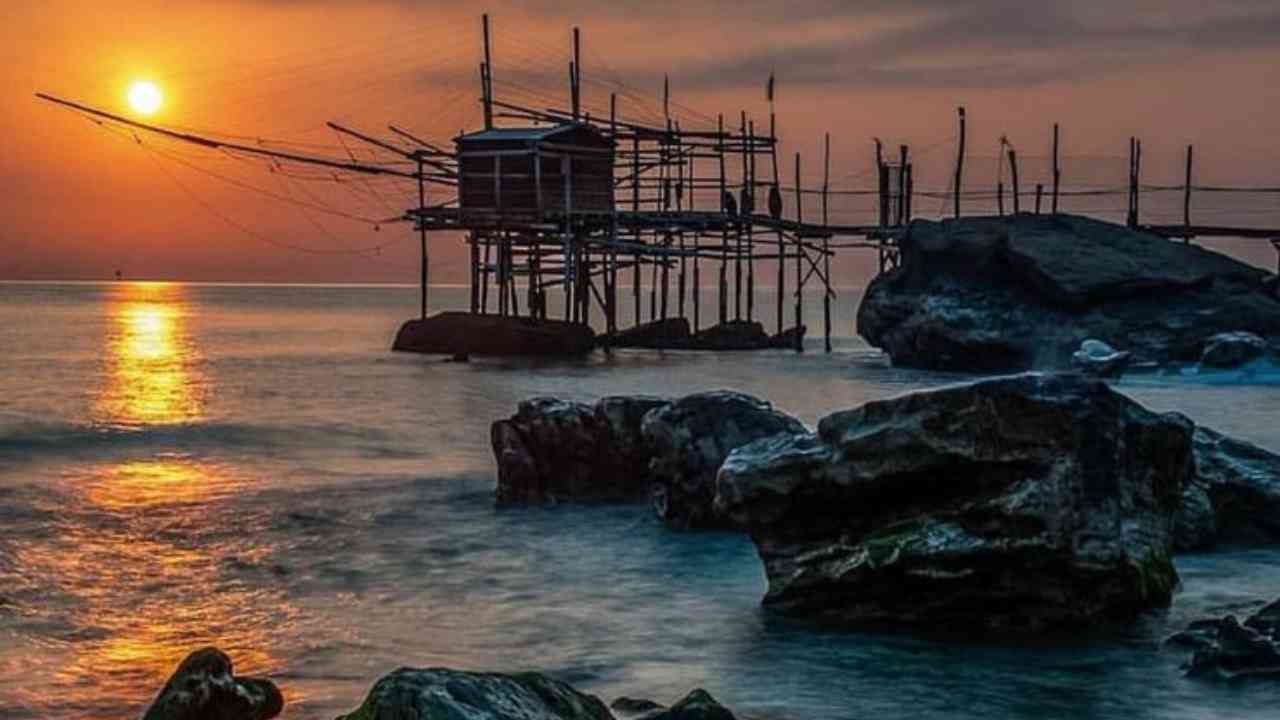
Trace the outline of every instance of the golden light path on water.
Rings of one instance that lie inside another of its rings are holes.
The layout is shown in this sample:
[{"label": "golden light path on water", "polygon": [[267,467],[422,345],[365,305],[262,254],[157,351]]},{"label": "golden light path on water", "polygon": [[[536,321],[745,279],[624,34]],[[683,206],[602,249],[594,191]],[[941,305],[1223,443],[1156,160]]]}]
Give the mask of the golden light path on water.
[{"label": "golden light path on water", "polygon": [[204,404],[205,378],[197,368],[198,352],[185,325],[189,318],[187,289],[180,285],[165,283],[128,283],[114,286],[108,306],[108,328],[104,347],[105,384],[96,397],[95,410],[99,420],[112,424],[127,425],[192,422],[201,418]]},{"label": "golden light path on water", "polygon": [[[81,717],[95,717],[95,706],[135,706],[156,692],[182,657],[197,647],[215,644],[233,653],[240,673],[266,672],[278,666],[271,635],[284,631],[295,614],[279,583],[271,583],[270,547],[255,530],[253,519],[240,516],[226,499],[249,485],[251,479],[232,465],[206,459],[183,446],[181,430],[197,426],[204,416],[205,399],[211,389],[190,331],[189,289],[165,283],[122,283],[112,287],[102,351],[102,379],[91,400],[95,424],[127,436],[138,432],[140,441],[112,457],[63,471],[67,496],[55,511],[60,526],[53,542],[34,543],[18,549],[18,564],[56,582],[58,594],[68,600],[49,620],[78,630],[52,650],[49,670],[64,688],[64,700],[82,708]],[[148,440],[148,432],[171,433],[180,440],[166,440],[160,448]]]}]

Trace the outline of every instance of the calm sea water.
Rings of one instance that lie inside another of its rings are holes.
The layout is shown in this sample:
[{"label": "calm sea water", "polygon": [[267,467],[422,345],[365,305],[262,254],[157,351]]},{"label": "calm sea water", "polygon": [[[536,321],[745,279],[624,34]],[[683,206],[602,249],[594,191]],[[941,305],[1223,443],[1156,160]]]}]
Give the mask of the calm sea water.
[{"label": "calm sea water", "polygon": [[[1086,638],[1067,646],[963,645],[895,635],[820,633],[771,619],[757,608],[766,583],[750,542],[740,535],[670,533],[640,507],[493,510],[488,425],[530,395],[551,394],[587,400],[615,392],[683,393],[722,386],[759,394],[810,423],[829,411],[957,378],[897,370],[851,335],[856,292],[838,299],[836,351],[828,356],[811,340],[808,353],[697,354],[630,351],[573,362],[483,361],[461,364],[387,351],[397,324],[417,310],[413,288],[211,286],[118,283],[0,285],[0,718],[117,718],[137,715],[186,652],[208,642],[230,651],[241,671],[269,674],[284,688],[289,718],[328,718],[355,707],[377,676],[403,664],[503,670],[540,669],[610,699],[621,694],[671,700],[699,685],[748,715],[782,718],[1177,718],[1274,717],[1280,692],[1274,685],[1219,686],[1182,679],[1179,655],[1160,651],[1157,640],[1192,617],[1280,595],[1280,552],[1236,551],[1180,558],[1183,586],[1172,607],[1123,634]],[[1122,388],[1157,409],[1177,409],[1204,423],[1280,450],[1280,377],[1265,375],[1127,380]],[[461,306],[464,290],[434,289],[435,303]]]}]

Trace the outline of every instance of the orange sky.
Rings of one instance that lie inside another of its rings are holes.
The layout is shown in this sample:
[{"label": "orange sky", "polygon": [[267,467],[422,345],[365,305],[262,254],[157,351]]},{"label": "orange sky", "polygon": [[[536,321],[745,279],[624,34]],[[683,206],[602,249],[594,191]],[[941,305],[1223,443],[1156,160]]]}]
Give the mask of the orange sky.
[{"label": "orange sky", "polygon": [[[390,121],[441,142],[479,122],[475,69],[480,59],[478,12],[491,11],[495,28],[495,72],[499,97],[542,103],[564,94],[570,27],[578,23],[585,35],[586,103],[601,108],[619,81],[649,105],[622,98],[622,114],[650,118],[667,71],[684,125],[745,109],[765,123],[764,79],[776,69],[783,156],[802,151],[813,179],[823,131],[832,132],[835,186],[865,187],[872,137],[914,145],[919,186],[945,189],[954,155],[954,108],[966,104],[970,114],[971,186],[993,184],[998,137],[1006,133],[1025,158],[1024,175],[1040,181],[1052,122],[1063,124],[1068,182],[1123,182],[1128,135],[1143,136],[1150,182],[1177,183],[1183,146],[1196,144],[1198,182],[1280,185],[1280,9],[1272,0],[1134,2],[1084,0],[1054,8],[1008,0],[962,4],[938,0],[784,3],[761,0],[668,3],[494,2],[487,6],[406,0],[241,0],[237,2],[10,0],[0,38],[0,130],[7,141],[1,160],[0,279],[106,278],[119,268],[131,277],[201,280],[304,281],[416,281],[416,245],[408,227],[334,217],[264,197],[235,183],[373,220],[398,214],[410,201],[410,188],[381,181],[344,184],[271,172],[272,167],[157,141],[119,136],[31,96],[41,90],[125,113],[124,91],[133,79],[152,78],[167,95],[157,123],[326,146],[316,151],[345,154],[325,120],[337,120],[380,133]],[[1204,199],[1203,220],[1280,224],[1274,194],[1233,217]],[[463,280],[462,246],[441,236],[433,281]],[[1270,247],[1247,253],[1270,265]],[[1109,210],[1121,197],[1079,210]],[[380,246],[377,256],[344,252]]]}]

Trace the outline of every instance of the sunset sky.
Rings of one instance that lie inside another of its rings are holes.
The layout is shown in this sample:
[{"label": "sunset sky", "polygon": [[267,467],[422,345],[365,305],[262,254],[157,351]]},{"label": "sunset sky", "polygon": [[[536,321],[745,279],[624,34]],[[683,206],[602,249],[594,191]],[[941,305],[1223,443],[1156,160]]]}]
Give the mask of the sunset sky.
[{"label": "sunset sky", "polygon": [[[225,2],[9,0],[0,34],[0,128],[7,145],[0,157],[0,279],[99,279],[120,269],[130,277],[233,281],[416,281],[416,242],[407,226],[366,222],[396,215],[410,204],[410,187],[387,182],[340,183],[273,173],[270,165],[111,132],[32,96],[39,90],[126,114],[129,84],[150,79],[165,95],[155,123],[295,143],[341,158],[347,151],[324,123],[332,119],[381,134],[391,122],[441,142],[480,123],[476,67],[480,59],[479,13],[487,9],[494,19],[497,95],[544,104],[564,95],[571,26],[584,31],[587,105],[606,108],[609,89],[626,86],[622,115],[651,120],[667,72],[683,123],[694,126],[721,111],[733,118],[744,109],[766,123],[765,79],[776,71],[779,127],[786,157],[801,151],[816,170],[823,132],[832,132],[836,186],[865,187],[873,136],[916,147],[921,184],[945,189],[954,155],[955,107],[968,107],[974,184],[992,181],[999,136],[1006,133],[1039,174],[1054,121],[1063,125],[1068,179],[1107,176],[1122,184],[1128,136],[1142,136],[1153,182],[1176,183],[1184,146],[1196,145],[1198,182],[1280,184],[1280,3],[1270,0],[1032,3],[1008,0],[963,3],[940,0],[784,3],[771,0],[594,3],[577,1],[454,3],[407,0],[245,0]],[[454,238],[436,238],[437,282],[463,280],[462,247]],[[271,199],[245,185],[366,219],[354,221]]]}]

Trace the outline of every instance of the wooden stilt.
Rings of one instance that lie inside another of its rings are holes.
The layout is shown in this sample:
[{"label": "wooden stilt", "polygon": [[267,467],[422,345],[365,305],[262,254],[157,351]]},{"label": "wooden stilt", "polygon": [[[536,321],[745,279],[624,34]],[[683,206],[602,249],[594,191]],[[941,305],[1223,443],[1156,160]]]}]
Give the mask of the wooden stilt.
[{"label": "wooden stilt", "polygon": [[[825,352],[830,353],[832,349],[831,280],[830,238],[824,235],[823,240],[823,255],[824,273],[823,284],[824,288],[823,299],[824,321],[824,344]],[[828,202],[830,171],[830,133],[824,135],[824,166],[821,207],[822,213],[822,221],[824,226],[829,225]]]},{"label": "wooden stilt", "polygon": [[[799,328],[803,323],[802,311],[803,299],[803,263],[805,255],[801,237],[797,233],[796,242],[796,280],[795,303],[795,328]],[[801,162],[800,153],[795,153],[795,187],[796,219],[798,224],[803,224],[803,211],[801,181]],[[795,349],[798,353],[803,351],[803,344],[801,334],[797,331]]]}]

